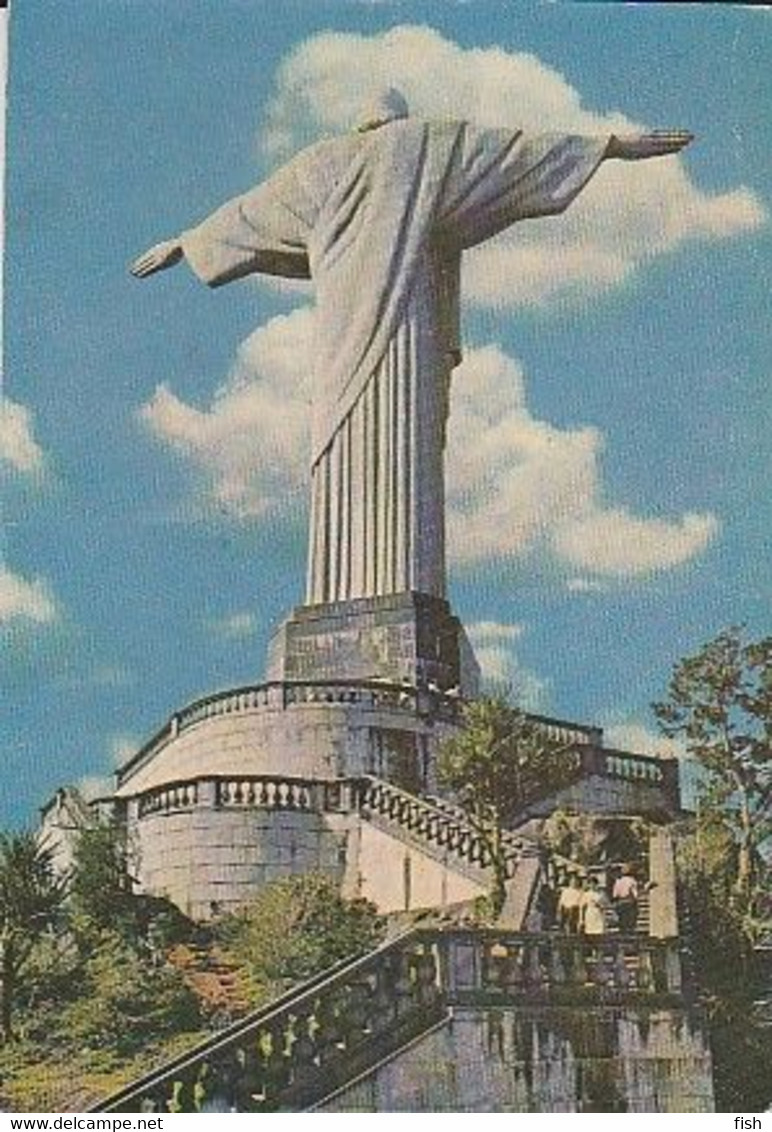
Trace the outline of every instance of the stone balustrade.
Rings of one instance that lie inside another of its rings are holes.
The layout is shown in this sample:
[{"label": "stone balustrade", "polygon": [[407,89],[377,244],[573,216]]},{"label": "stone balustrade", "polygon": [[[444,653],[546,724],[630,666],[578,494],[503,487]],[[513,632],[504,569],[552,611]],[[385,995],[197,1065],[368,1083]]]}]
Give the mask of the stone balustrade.
[{"label": "stone balustrade", "polygon": [[445,983],[449,1001],[459,1005],[470,1004],[547,1000],[554,1005],[587,1000],[603,1003],[628,1002],[641,998],[679,998],[684,992],[682,959],[678,940],[661,941],[639,936],[608,935],[572,937],[551,933],[533,934],[455,929],[447,933],[441,950]]},{"label": "stone balustrade", "polygon": [[414,930],[358,960],[338,966],[113,1096],[94,1110],[119,1112],[300,1111],[315,1105],[419,1035],[446,1021],[450,1008],[531,1005],[573,1005],[582,1010],[594,1006],[648,1004],[657,1008],[684,1004],[688,998],[682,976],[681,956],[678,941],[648,941],[630,937],[584,938],[487,930],[426,928]]},{"label": "stone balustrade", "polygon": [[430,942],[411,933],[353,962],[347,963],[304,986],[128,1088],[98,1107],[95,1111],[159,1112],[224,1110],[245,1112],[303,1110],[446,1015],[446,1009],[438,980],[437,958]]},{"label": "stone balustrade", "polygon": [[[452,853],[470,865],[485,869],[491,864],[491,856],[484,837],[474,827],[460,808],[413,795],[388,782],[371,777],[361,781],[358,792],[358,803],[361,814],[373,821],[380,819],[386,824],[394,824],[420,842],[427,842]],[[512,834],[504,834],[504,840],[507,863],[507,877],[513,877],[520,859],[525,850],[535,851],[525,839]]]},{"label": "stone balustrade", "polygon": [[661,784],[664,779],[664,772],[661,764],[656,760],[628,754],[624,752],[605,750],[604,755],[606,776],[656,784]]},{"label": "stone balustrade", "polygon": [[138,816],[142,818],[157,813],[165,813],[193,808],[198,804],[199,798],[198,780],[186,782],[170,784],[142,795],[138,800]]},{"label": "stone balustrade", "polygon": [[271,809],[310,810],[319,808],[315,790],[315,784],[302,780],[246,777],[239,779],[226,778],[216,781],[216,804],[220,806],[257,807]]},{"label": "stone balustrade", "polygon": [[[271,681],[211,694],[181,709],[118,772],[119,785],[184,731],[199,724],[221,717],[268,711],[282,711],[317,705],[337,705],[369,711],[397,711],[419,716],[430,713],[442,722],[453,723],[458,722],[461,706],[458,697],[434,688],[368,680],[352,681]],[[603,734],[599,729],[542,716],[533,716],[550,738],[565,745],[598,746]]]},{"label": "stone balustrade", "polygon": [[139,818],[187,810],[197,806],[225,808],[247,808],[317,812],[338,812],[349,806],[352,791],[351,784],[344,780],[314,781],[299,778],[270,776],[253,776],[231,777],[204,776],[192,780],[168,784],[141,794],[137,800]]}]

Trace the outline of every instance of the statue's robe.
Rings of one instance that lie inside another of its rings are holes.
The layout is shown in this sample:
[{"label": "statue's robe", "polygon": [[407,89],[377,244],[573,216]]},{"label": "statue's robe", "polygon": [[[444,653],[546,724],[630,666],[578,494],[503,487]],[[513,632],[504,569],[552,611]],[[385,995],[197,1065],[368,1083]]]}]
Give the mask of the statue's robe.
[{"label": "statue's robe", "polygon": [[520,220],[563,212],[601,163],[609,138],[543,135],[528,137],[516,130],[484,129],[460,122],[429,122],[408,118],[310,146],[257,187],[226,204],[181,239],[185,257],[201,280],[214,287],[255,272],[314,279],[317,311],[314,357],[314,414],[312,444],[312,504],[307,601],[314,603],[409,591],[444,596],[444,442],[451,370],[459,361],[459,278],[461,253]]}]

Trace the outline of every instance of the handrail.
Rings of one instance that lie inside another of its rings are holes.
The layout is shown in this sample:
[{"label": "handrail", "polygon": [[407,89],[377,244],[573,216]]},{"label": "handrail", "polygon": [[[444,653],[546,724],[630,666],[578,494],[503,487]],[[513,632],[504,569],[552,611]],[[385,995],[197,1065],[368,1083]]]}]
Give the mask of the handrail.
[{"label": "handrail", "polygon": [[633,936],[574,937],[555,933],[526,933],[496,929],[416,927],[356,960],[343,962],[103,1101],[92,1111],[205,1111],[215,1100],[224,1111],[300,1111],[315,1104],[445,1018],[451,1006],[480,1007],[545,1003],[583,1007],[594,1005],[674,1004],[689,1000],[679,939],[654,940]]},{"label": "handrail", "polygon": [[[468,817],[454,807],[450,813],[440,804],[412,794],[389,782],[370,775],[361,778],[358,794],[359,809],[364,815],[396,823],[419,840],[432,843],[438,848],[450,850],[471,865],[484,869],[491,865],[491,854],[484,837]],[[517,834],[506,831],[503,835],[508,876],[512,877],[522,856],[539,852],[536,842]]]},{"label": "handrail", "polygon": [[208,1056],[213,1056],[225,1050],[235,1041],[262,1026],[267,1026],[290,1007],[297,1008],[305,1001],[327,990],[410,942],[418,930],[412,927],[357,958],[346,957],[303,982],[294,986],[278,997],[158,1068],[147,1073],[94,1107],[93,1111],[111,1111],[145,1091],[151,1086],[156,1087],[171,1076],[182,1073]]},{"label": "handrail", "polygon": [[[434,689],[397,682],[366,679],[350,680],[270,680],[223,690],[199,698],[179,709],[117,772],[119,786],[123,783],[128,772],[136,770],[163,746],[189,727],[213,717],[271,708],[285,709],[293,706],[316,703],[359,704],[365,706],[407,708],[418,711],[428,696],[440,716],[457,719],[461,704],[457,696]],[[541,715],[528,715],[532,720],[565,741],[584,746],[599,746],[602,741],[602,730],[592,726]]]}]

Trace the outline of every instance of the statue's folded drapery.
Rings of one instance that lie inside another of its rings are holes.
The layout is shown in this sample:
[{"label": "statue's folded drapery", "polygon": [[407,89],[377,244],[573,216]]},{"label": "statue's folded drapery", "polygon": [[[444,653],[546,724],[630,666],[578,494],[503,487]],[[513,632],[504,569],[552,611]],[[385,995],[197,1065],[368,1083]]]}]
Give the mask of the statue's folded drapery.
[{"label": "statue's folded drapery", "polygon": [[181,238],[186,258],[198,276],[213,287],[254,272],[314,279],[317,306],[312,444],[312,493],[308,601],[320,602],[411,590],[444,596],[444,517],[443,452],[450,372],[460,359],[458,312],[461,253],[520,220],[561,212],[582,189],[602,161],[609,138],[540,135],[530,138],[515,130],[483,129],[461,122],[429,122],[408,118],[309,147],[258,187],[231,201]]}]

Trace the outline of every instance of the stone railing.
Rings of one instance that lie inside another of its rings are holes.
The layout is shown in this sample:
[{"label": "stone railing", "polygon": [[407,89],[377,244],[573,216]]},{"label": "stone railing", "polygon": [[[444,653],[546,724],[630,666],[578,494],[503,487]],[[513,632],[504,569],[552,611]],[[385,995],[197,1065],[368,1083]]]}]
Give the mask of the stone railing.
[{"label": "stone railing", "polygon": [[173,811],[186,810],[196,807],[199,801],[199,783],[196,779],[188,782],[173,783],[147,792],[137,799],[138,817],[143,818],[158,813],[168,813]]},{"label": "stone railing", "polygon": [[[329,705],[356,706],[368,710],[398,710],[420,715],[430,713],[447,722],[457,722],[462,705],[457,696],[434,689],[377,681],[361,680],[357,681],[275,681],[240,687],[206,696],[181,709],[148,741],[118,773],[118,786],[186,729],[206,721],[221,717],[273,710],[281,711],[303,705]],[[531,716],[540,724],[551,739],[566,745],[597,746],[603,740],[600,729],[543,716]]]},{"label": "stone railing", "polygon": [[440,951],[443,982],[449,1003],[460,1005],[479,1005],[483,1003],[548,1001],[552,1004],[592,1001],[600,1003],[633,1002],[642,998],[673,999],[682,997],[685,991],[681,950],[677,940],[660,941],[638,936],[606,935],[590,937],[452,929],[443,935]]},{"label": "stone railing", "polygon": [[[485,869],[491,864],[491,857],[484,838],[460,808],[438,800],[422,798],[407,792],[388,782],[369,776],[361,781],[357,794],[359,810],[365,818],[388,827],[397,826],[400,830],[420,843],[429,844],[450,854],[476,868]],[[508,877],[512,877],[522,855],[537,852],[533,843],[516,835],[507,833],[504,838]]]},{"label": "stone railing", "polygon": [[605,774],[610,777],[615,777],[644,783],[661,784],[664,780],[665,775],[660,761],[615,750],[604,750]]},{"label": "stone railing", "polygon": [[433,713],[437,718],[452,722],[458,719],[461,704],[458,698],[439,691],[377,681],[283,681],[246,686],[210,695],[196,701],[177,712],[118,772],[118,786],[122,785],[125,780],[186,729],[211,719],[270,710],[285,710],[303,705],[329,705],[356,706],[368,710],[398,710],[418,714]]},{"label": "stone railing", "polygon": [[662,793],[672,807],[678,809],[680,805],[679,771],[676,760],[659,758],[631,753],[609,748],[581,748],[582,772],[586,775],[593,774],[612,779],[624,781],[631,784],[654,788]]},{"label": "stone railing", "polygon": [[657,942],[625,937],[587,939],[486,930],[426,928],[414,930],[358,960],[336,967],[102,1102],[94,1111],[131,1112],[235,1112],[302,1111],[313,1107],[421,1034],[445,1022],[453,1006],[492,1007],[551,1004],[587,1009],[597,1005],[666,1006],[687,1001],[678,941]]},{"label": "stone railing", "polygon": [[447,1010],[439,984],[437,959],[431,942],[411,933],[359,959],[335,968],[127,1088],[100,1105],[95,1111],[155,1112],[236,1111],[298,1111],[309,1107],[444,1017]]},{"label": "stone railing", "polygon": [[351,807],[355,792],[353,784],[348,780],[323,781],[271,775],[253,776],[202,776],[195,779],[167,784],[140,795],[137,800],[137,817],[142,818],[154,815],[189,810],[197,806],[208,808],[243,808],[319,812],[338,812]]}]

